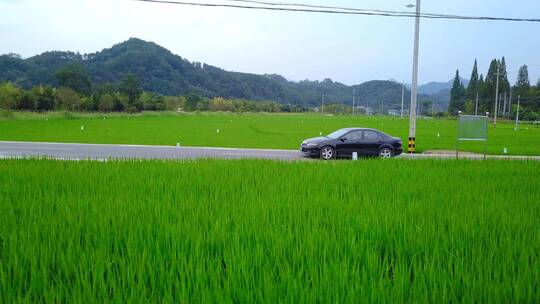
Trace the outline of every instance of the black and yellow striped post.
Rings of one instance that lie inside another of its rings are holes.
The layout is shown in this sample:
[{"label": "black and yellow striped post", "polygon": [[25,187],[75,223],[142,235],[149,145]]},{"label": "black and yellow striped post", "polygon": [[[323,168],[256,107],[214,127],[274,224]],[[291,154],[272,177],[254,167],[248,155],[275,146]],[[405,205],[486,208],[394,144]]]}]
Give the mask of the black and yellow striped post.
[{"label": "black and yellow striped post", "polygon": [[413,154],[415,151],[415,137],[409,137],[408,140],[408,152],[409,154]]}]

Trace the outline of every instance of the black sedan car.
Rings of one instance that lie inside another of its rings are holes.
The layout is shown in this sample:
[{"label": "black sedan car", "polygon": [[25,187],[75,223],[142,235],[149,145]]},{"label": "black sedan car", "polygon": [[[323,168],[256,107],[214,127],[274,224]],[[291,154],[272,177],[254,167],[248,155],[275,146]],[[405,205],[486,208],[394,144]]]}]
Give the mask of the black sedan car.
[{"label": "black sedan car", "polygon": [[319,157],[324,160],[328,160],[341,157],[351,157],[354,152],[357,152],[358,156],[378,156],[384,158],[389,158],[401,154],[403,150],[402,143],[402,139],[390,136],[378,130],[365,128],[345,128],[336,131],[326,136],[307,139],[302,142],[300,150],[306,155]]}]

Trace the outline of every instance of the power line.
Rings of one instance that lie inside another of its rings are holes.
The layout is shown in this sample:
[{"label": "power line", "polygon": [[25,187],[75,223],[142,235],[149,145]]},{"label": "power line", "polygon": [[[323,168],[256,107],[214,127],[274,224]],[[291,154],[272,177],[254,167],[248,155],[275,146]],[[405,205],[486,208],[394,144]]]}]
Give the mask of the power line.
[{"label": "power line", "polygon": [[263,5],[280,6],[304,7],[309,8],[325,9],[340,10],[348,11],[371,12],[385,13],[406,14],[415,14],[410,12],[404,11],[392,11],[384,10],[368,9],[350,8],[348,7],[330,6],[313,5],[301,3],[289,3],[271,2],[267,1],[245,0],[226,0],[224,1],[235,2],[251,3]]},{"label": "power line", "polygon": [[160,0],[130,0],[132,1],[147,2],[151,3],[172,4],[191,6],[210,7],[220,7],[233,8],[250,9],[259,10],[282,11],[314,13],[338,14],[357,15],[380,16],[397,17],[415,17],[415,15],[408,13],[400,14],[390,13],[392,12],[385,13],[362,11],[350,11],[326,10],[304,9],[298,8],[276,7],[253,6],[245,5],[210,3],[190,2],[182,1]]},{"label": "power line", "polygon": [[[324,9],[315,9],[287,7],[279,6],[280,4],[276,3],[264,5],[273,5],[271,6],[260,6],[233,4],[227,4],[200,2],[177,1],[167,0],[130,0],[133,1],[164,4],[172,4],[189,6],[210,7],[219,7],[245,9],[279,11],[299,12],[308,13],[340,14],[349,15],[381,16],[386,17],[399,17],[412,18],[416,17],[416,13],[408,12],[403,12],[376,10],[366,10],[354,8],[338,8],[332,9],[328,7]],[[540,19],[536,18],[520,18],[498,17],[475,16],[446,15],[440,14],[421,13],[417,15],[421,18],[434,19],[474,20],[493,21],[529,22],[540,22]],[[253,1],[251,3],[261,2],[258,4],[263,4],[263,1]],[[298,6],[307,7],[307,4],[297,5]],[[249,1],[248,0],[244,0],[243,2]],[[309,6],[313,7],[317,6]]]},{"label": "power line", "polygon": [[[315,5],[300,3],[273,2],[268,1],[246,0],[225,0],[223,1],[236,2],[251,3],[263,5],[280,6],[304,7],[309,8],[323,9],[342,10],[347,11],[370,12],[384,13],[401,14],[409,15],[413,17],[417,16],[415,12],[407,11],[395,11],[387,10],[367,9],[353,8],[349,7],[331,6],[327,6]],[[444,17],[467,17],[465,16],[454,15],[442,14],[436,14],[424,12],[420,14],[421,16]]]}]

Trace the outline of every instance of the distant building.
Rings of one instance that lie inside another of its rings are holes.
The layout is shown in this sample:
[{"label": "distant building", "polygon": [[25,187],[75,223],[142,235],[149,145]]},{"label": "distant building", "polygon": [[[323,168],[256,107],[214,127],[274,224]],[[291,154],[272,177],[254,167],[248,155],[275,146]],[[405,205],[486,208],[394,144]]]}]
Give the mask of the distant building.
[{"label": "distant building", "polygon": [[[401,111],[399,110],[388,110],[388,115],[395,116],[401,116]],[[408,116],[409,115],[409,111],[407,110],[403,110],[403,114],[404,116]]]},{"label": "distant building", "polygon": [[373,109],[369,107],[361,106],[355,106],[354,109],[355,109],[355,113],[362,113],[368,115],[373,115],[374,113]]}]

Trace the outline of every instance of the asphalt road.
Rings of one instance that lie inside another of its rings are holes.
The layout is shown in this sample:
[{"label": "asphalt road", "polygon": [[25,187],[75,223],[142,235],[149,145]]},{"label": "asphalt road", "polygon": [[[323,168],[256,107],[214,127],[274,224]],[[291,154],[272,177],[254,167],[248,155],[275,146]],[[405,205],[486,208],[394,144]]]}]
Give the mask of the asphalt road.
[{"label": "asphalt road", "polygon": [[99,144],[44,143],[38,142],[22,142],[0,141],[0,158],[19,157],[44,157],[60,159],[175,159],[214,158],[234,159],[241,158],[252,158],[273,159],[296,160],[306,159],[301,152],[292,150],[248,149],[224,148],[210,148],[163,146],[123,145]]},{"label": "asphalt road", "polygon": [[[124,145],[100,144],[83,144],[61,143],[27,142],[0,141],[0,158],[43,157],[49,158],[74,160],[89,159],[101,160],[110,159],[180,159],[213,158],[231,159],[248,158],[291,160],[311,160],[296,150],[255,149],[221,148],[186,147],[164,146]],[[407,159],[440,158],[455,158],[455,154],[416,154],[412,155],[404,154],[398,158]],[[488,156],[488,158],[503,159],[540,160],[540,156]],[[476,159],[484,159],[479,155],[464,155],[459,158]]]}]

